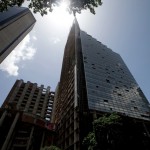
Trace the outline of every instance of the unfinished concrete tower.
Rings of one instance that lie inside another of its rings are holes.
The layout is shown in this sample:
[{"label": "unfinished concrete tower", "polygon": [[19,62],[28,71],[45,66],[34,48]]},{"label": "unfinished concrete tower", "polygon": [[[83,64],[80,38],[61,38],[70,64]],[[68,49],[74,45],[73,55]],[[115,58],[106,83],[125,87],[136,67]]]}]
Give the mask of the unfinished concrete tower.
[{"label": "unfinished concrete tower", "polygon": [[53,103],[54,97],[54,92],[50,91],[50,87],[44,88],[44,85],[38,86],[37,83],[32,83],[28,81],[26,84],[23,80],[17,80],[0,109],[0,149],[3,150],[39,150],[46,145],[51,145],[55,128],[55,125],[51,124],[50,122]]}]

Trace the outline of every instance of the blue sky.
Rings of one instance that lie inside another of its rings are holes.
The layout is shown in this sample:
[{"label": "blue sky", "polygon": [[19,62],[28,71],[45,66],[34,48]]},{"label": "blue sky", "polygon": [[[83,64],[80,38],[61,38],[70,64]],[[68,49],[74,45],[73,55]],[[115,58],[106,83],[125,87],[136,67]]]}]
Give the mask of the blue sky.
[{"label": "blue sky", "polygon": [[[141,88],[147,98],[150,102],[150,79],[149,81],[150,73],[150,14],[150,0],[125,0],[127,1],[119,0],[103,0],[103,5],[96,9],[96,16],[88,12],[90,11],[84,11],[79,15],[77,15],[77,19],[79,23],[81,29],[85,31],[114,51],[120,54],[134,77],[137,82]],[[51,89],[54,91],[60,77],[61,68],[64,49],[68,34],[73,20],[73,16],[68,15],[61,13],[57,10],[56,10],[46,16],[42,17],[38,14],[34,15],[37,21],[32,31],[26,37],[5,60],[0,66],[0,105],[1,105],[13,85],[17,79],[23,79],[26,83],[26,81],[30,81],[39,85],[51,86]]]}]

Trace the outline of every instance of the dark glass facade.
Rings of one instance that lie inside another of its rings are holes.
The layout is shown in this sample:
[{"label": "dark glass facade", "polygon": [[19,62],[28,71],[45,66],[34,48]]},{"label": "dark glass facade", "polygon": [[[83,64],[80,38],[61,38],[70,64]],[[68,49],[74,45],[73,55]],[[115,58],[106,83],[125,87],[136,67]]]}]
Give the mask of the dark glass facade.
[{"label": "dark glass facade", "polygon": [[36,21],[30,10],[28,8],[20,7],[11,7],[5,12],[0,12],[0,49],[0,64],[11,52],[23,39],[32,29]]},{"label": "dark glass facade", "polygon": [[141,120],[142,132],[146,132],[143,128],[143,121],[149,122],[150,116],[149,104],[147,100],[129,70],[120,56],[120,55],[114,52],[98,41],[86,33],[80,30],[78,23],[75,19],[69,34],[64,53],[61,75],[59,84],[57,90],[55,100],[55,106],[53,114],[53,120],[58,126],[57,130],[58,134],[58,145],[61,149],[68,150],[77,150],[84,149],[82,142],[87,133],[92,130],[92,124],[93,120],[100,116],[104,114],[109,114],[113,112],[116,112],[122,116],[126,116],[133,119]]},{"label": "dark glass facade", "polygon": [[111,112],[115,111],[134,118],[138,118],[146,120],[150,120],[150,113],[149,104],[144,95],[142,97],[141,95],[141,91],[139,86],[136,82],[134,78],[125,64],[120,55],[114,52],[110,49],[108,48],[100,42],[93,38],[89,35],[82,31],[80,33],[82,49],[85,76],[87,93],[88,101],[88,105],[89,109],[98,111],[107,112]]}]

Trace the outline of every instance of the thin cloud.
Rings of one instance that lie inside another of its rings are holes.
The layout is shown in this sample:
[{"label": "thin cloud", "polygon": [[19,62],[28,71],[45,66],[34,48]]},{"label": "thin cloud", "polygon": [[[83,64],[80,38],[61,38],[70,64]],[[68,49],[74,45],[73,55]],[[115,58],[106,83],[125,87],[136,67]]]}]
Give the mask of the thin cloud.
[{"label": "thin cloud", "polygon": [[[31,45],[30,46],[31,40],[31,38],[29,34],[28,34],[18,46],[10,53],[7,57],[0,65],[0,70],[7,72],[10,76],[18,76],[19,72],[18,73],[19,69],[19,68],[18,64],[23,60],[31,60],[35,54],[36,53],[36,49]],[[32,37],[33,40],[37,39],[35,38],[37,37]]]},{"label": "thin cloud", "polygon": [[51,43],[56,44],[61,41],[60,38],[54,37],[53,36],[50,40],[50,42],[53,42]]},{"label": "thin cloud", "polygon": [[34,36],[31,38],[36,41],[38,39],[36,38],[38,37]]}]

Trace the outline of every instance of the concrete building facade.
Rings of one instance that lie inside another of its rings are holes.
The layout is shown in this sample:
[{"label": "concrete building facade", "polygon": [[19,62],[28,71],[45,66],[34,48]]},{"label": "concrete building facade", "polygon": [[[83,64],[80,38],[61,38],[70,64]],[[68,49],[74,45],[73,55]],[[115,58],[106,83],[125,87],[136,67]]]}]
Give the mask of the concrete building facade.
[{"label": "concrete building facade", "polygon": [[50,87],[45,88],[43,85],[39,86],[35,83],[28,82],[26,83],[22,80],[17,80],[0,109],[0,134],[1,132],[0,141],[0,149],[3,150],[20,150],[18,149],[27,150],[39,150],[46,145],[48,145],[52,144],[52,141],[55,128],[55,125],[50,123],[53,103],[54,97],[54,92],[50,91]]},{"label": "concrete building facade", "polygon": [[79,26],[76,19],[75,20],[69,34],[67,42],[65,48],[63,61],[60,80],[59,86],[57,92],[57,97],[55,102],[55,108],[54,117],[53,121],[58,124],[58,144],[62,149],[67,150],[76,150],[83,149],[82,144],[83,139],[91,129],[93,120],[97,118],[103,114],[110,114],[114,112],[118,113],[119,115],[126,116],[142,123],[142,130],[147,133],[147,136],[149,136],[149,129],[145,128],[146,123],[149,127],[150,116],[150,112],[149,103],[142,91],[127,67],[122,59],[119,54],[116,53],[86,33],[80,30]]},{"label": "concrete building facade", "polygon": [[32,29],[36,21],[30,10],[28,8],[20,7],[11,7],[5,12],[1,12],[0,15],[0,64],[11,52],[23,39]]}]

